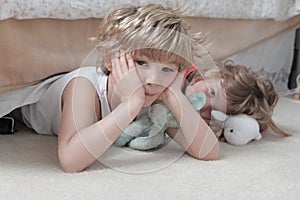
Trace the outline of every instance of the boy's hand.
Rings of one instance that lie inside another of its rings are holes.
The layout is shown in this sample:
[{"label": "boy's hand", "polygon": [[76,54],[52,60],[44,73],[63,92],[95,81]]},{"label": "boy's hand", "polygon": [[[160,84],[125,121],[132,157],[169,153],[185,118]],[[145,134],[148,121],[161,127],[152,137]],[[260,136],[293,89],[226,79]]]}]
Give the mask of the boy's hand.
[{"label": "boy's hand", "polygon": [[141,82],[137,74],[135,64],[130,53],[119,52],[113,60],[112,63],[111,75],[113,83],[114,83],[113,95],[116,95],[121,101],[122,102],[127,102],[129,101],[143,104],[145,100],[145,94],[142,83]]},{"label": "boy's hand", "polygon": [[160,96],[159,99],[163,101],[166,104],[167,101],[171,99],[177,94],[183,93],[181,92],[182,84],[183,84],[185,80],[184,75],[185,71],[181,71],[183,72],[178,72],[178,73],[173,81],[163,92]]}]

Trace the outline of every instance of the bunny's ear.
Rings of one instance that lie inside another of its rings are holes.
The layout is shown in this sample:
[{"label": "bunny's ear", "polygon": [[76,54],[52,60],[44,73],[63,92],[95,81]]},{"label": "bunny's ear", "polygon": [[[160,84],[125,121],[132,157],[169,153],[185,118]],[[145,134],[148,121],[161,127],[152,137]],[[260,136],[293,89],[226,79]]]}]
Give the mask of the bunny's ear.
[{"label": "bunny's ear", "polygon": [[224,113],[220,111],[214,110],[211,111],[211,116],[215,119],[219,121],[223,121],[222,122],[226,120],[228,117],[229,116]]},{"label": "bunny's ear", "polygon": [[190,95],[187,97],[189,101],[196,110],[199,110],[205,105],[206,101],[206,97],[204,93],[200,92],[196,93],[194,93]]}]

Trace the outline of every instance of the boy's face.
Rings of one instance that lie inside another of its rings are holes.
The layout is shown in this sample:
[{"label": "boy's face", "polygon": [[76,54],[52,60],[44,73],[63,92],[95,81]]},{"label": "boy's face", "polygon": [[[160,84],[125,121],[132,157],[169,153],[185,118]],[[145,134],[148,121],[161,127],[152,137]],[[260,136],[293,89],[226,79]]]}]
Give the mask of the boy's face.
[{"label": "boy's face", "polygon": [[141,55],[138,55],[133,58],[134,59],[137,70],[138,75],[144,87],[145,95],[145,101],[144,106],[149,106],[156,100],[157,100],[160,95],[173,81],[178,73],[179,67],[174,64],[159,63],[158,61],[155,61],[145,56]]}]

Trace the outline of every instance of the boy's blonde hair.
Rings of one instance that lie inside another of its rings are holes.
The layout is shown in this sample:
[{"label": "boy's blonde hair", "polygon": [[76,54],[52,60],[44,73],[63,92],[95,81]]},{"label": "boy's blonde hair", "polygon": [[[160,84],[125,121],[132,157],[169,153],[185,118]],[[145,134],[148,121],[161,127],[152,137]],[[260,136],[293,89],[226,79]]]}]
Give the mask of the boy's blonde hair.
[{"label": "boy's blonde hair", "polygon": [[122,50],[128,52],[132,52],[133,55],[141,54],[157,61],[170,62],[179,66],[180,70],[190,67],[195,57],[201,57],[202,48],[200,44],[203,42],[204,38],[201,33],[194,34],[192,35],[188,32],[190,28],[189,24],[182,18],[182,13],[179,6],[174,8],[167,5],[165,6],[157,4],[148,4],[143,6],[133,6],[129,5],[112,11],[105,17],[101,26],[98,37],[96,38],[97,48],[100,52],[99,60],[98,64],[104,73],[108,74],[107,66],[109,66],[111,59],[116,51]]}]

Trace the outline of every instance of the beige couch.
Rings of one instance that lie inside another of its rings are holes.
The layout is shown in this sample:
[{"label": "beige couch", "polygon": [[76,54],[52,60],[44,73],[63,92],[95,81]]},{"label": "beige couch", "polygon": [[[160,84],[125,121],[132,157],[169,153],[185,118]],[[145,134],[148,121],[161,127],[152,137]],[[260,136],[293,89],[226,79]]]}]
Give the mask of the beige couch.
[{"label": "beige couch", "polygon": [[[88,38],[96,35],[101,19],[89,18],[88,19],[72,20],[50,19],[33,19],[23,20],[9,19],[0,21],[0,93],[3,93],[33,84],[45,78],[58,73],[66,72],[79,67],[87,55],[95,47],[88,44]],[[186,18],[192,25],[192,32],[200,31],[207,35],[206,44],[210,44],[209,51],[213,59],[218,61],[229,56],[269,39],[279,34],[295,29],[300,26],[300,14],[283,22],[276,22],[272,20],[232,20],[195,17]],[[95,64],[93,63],[84,63],[87,64]]]}]

